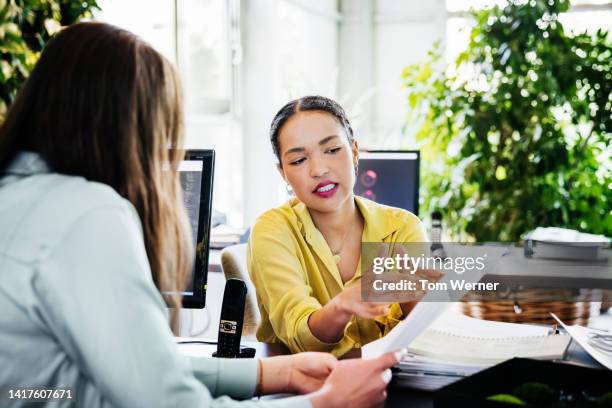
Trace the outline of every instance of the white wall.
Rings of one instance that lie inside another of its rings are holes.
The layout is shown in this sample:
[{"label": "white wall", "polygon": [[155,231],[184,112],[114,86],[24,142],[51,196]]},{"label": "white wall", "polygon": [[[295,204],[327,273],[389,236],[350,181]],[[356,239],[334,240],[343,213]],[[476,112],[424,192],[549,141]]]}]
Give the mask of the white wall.
[{"label": "white wall", "polygon": [[402,86],[401,73],[403,68],[421,60],[432,47],[435,41],[445,39],[446,13],[444,0],[412,1],[379,0],[375,2],[374,64],[376,90],[373,129],[374,133],[372,142],[376,147],[398,148],[402,144],[400,131],[407,115],[407,104],[406,93]]},{"label": "white wall", "polygon": [[444,0],[415,1],[381,0],[341,0],[340,5],[342,16],[339,41],[340,57],[340,101],[348,111],[357,138],[362,148],[383,148],[396,149],[405,146],[406,138],[400,134],[407,112],[407,104],[405,92],[402,88],[401,72],[404,67],[420,60],[433,45],[436,40],[443,40],[445,36],[446,12]]},{"label": "white wall", "polygon": [[319,0],[314,2],[281,0],[248,0],[242,2],[243,38],[244,47],[242,108],[244,219],[245,225],[252,225],[258,215],[286,200],[285,186],[276,169],[276,160],[273,155],[269,140],[269,127],[275,113],[289,100],[303,95],[316,93],[334,97],[338,60],[338,22],[337,3],[333,0]]},{"label": "white wall", "polygon": [[361,145],[368,148],[393,148],[406,147],[406,137],[400,134],[407,112],[406,96],[401,83],[401,72],[404,67],[423,58],[436,40],[445,40],[446,10],[444,0],[417,1],[379,0],[316,0],[312,1],[284,0],[243,0],[243,38],[245,51],[242,130],[244,146],[244,170],[245,224],[250,226],[258,214],[279,204],[286,199],[282,180],[277,174],[268,138],[269,124],[275,112],[288,100],[307,94],[318,93],[338,99],[347,109]]},{"label": "white wall", "polygon": [[338,82],[339,88],[339,101],[347,111],[354,133],[359,140],[362,135],[371,135],[372,127],[375,89],[374,34],[374,0],[341,0],[340,5],[340,10],[342,14],[342,20],[340,25],[339,48],[340,73]]}]

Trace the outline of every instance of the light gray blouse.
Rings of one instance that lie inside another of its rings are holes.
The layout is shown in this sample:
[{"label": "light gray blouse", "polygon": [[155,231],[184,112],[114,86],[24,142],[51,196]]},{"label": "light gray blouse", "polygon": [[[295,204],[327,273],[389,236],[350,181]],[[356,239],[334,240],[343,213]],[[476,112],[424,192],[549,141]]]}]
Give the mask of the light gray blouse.
[{"label": "light gray blouse", "polygon": [[82,178],[50,173],[38,155],[26,152],[20,154],[0,178],[0,293],[0,406],[25,406],[28,401],[8,399],[8,389],[16,387],[40,388],[69,387],[73,389],[73,400],[51,403],[46,406],[118,407],[311,407],[306,397],[273,400],[232,400],[252,397],[256,383],[257,365],[254,359],[233,360],[206,358],[188,358],[180,355],[168,326],[165,304],[153,282],[145,250],[140,222],[134,207],[107,185],[88,181]]}]

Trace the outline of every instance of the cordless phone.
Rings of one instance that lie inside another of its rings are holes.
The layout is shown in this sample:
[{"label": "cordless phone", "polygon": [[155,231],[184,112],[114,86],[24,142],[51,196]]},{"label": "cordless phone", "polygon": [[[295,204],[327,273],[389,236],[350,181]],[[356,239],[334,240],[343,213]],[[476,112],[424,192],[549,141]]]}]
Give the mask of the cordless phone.
[{"label": "cordless phone", "polygon": [[212,356],[226,358],[253,357],[254,353],[251,353],[248,349],[241,352],[240,345],[242,331],[243,327],[244,313],[247,290],[246,284],[242,280],[233,278],[226,281],[220,319],[217,348],[217,352]]},{"label": "cordless phone", "polygon": [[442,214],[438,211],[434,211],[431,215],[431,242],[432,240],[431,249],[432,255],[438,258],[445,259],[446,255],[443,245],[441,242],[442,234]]}]

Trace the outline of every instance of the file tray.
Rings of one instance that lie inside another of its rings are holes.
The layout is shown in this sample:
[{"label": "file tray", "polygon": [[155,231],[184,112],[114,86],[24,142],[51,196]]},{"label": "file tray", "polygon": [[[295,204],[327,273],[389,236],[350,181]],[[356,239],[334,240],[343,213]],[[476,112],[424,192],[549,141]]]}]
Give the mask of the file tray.
[{"label": "file tray", "polygon": [[[433,394],[434,408],[445,408],[467,407],[476,408],[506,408],[519,407],[519,405],[487,400],[491,396],[501,394],[513,394],[516,387],[526,383],[533,382],[542,383],[564,393],[579,394],[583,392],[596,397],[612,391],[612,371],[603,369],[596,369],[561,363],[518,358],[514,358],[443,387]],[[520,406],[524,408],[537,406],[528,404]],[[557,404],[549,406],[566,406]],[[548,405],[537,405],[541,407]]]}]

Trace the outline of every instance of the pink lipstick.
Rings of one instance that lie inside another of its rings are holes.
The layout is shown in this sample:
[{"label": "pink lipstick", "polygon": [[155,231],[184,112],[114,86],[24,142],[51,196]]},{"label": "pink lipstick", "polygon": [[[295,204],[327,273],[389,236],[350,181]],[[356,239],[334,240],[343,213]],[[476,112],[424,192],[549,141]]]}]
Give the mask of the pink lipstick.
[{"label": "pink lipstick", "polygon": [[319,197],[324,198],[329,198],[333,196],[337,192],[338,188],[338,184],[330,181],[324,181],[319,183],[313,191],[313,193]]}]

